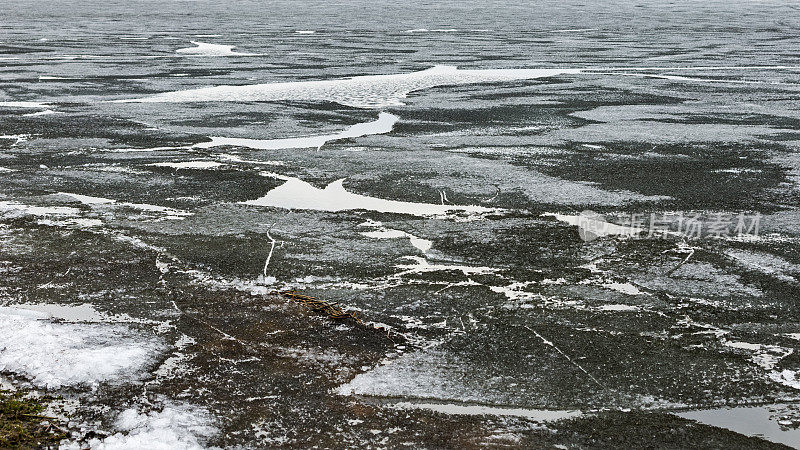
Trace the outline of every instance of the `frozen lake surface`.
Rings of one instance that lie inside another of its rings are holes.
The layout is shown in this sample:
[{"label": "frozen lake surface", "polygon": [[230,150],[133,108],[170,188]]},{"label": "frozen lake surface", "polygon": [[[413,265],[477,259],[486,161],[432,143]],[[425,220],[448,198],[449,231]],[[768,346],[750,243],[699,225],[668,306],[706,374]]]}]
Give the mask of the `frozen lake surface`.
[{"label": "frozen lake surface", "polygon": [[51,3],[22,0],[4,9],[0,41],[0,368],[3,385],[59,394],[70,413],[75,443],[105,448],[165,445],[170,448],[303,446],[362,447],[799,447],[800,330],[800,9],[790,1],[486,2],[251,1]]}]

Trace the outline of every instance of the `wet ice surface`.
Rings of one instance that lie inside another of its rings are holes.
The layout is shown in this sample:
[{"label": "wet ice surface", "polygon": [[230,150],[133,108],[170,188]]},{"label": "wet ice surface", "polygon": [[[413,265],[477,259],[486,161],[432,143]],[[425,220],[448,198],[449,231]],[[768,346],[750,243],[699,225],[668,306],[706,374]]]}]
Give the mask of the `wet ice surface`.
[{"label": "wet ice surface", "polygon": [[796,410],[790,405],[773,405],[775,406],[723,408],[678,413],[679,416],[703,423],[728,429],[747,435],[762,437],[774,442],[783,444],[793,447],[797,447],[800,440],[800,431],[796,427],[792,414],[796,415]]},{"label": "wet ice surface", "polygon": [[[93,446],[235,447],[322,446],[656,445],[677,427],[689,436],[678,447],[700,442],[721,445],[750,434],[797,447],[798,353],[798,218],[798,27],[796,10],[778,1],[737,6],[721,2],[617,5],[627,19],[621,24],[599,6],[547,2],[535,16],[523,5],[433,4],[410,7],[351,2],[334,11],[309,2],[276,3],[271,9],[195,2],[192,16],[170,3],[142,16],[126,4],[59,10],[42,20],[39,5],[14,7],[0,35],[0,330],[0,370],[16,382],[65,395],[79,402],[73,422]],[[611,225],[591,243],[579,238],[580,213],[593,208],[615,223],[633,213],[762,214],[759,239],[711,239],[687,243],[674,233],[648,240],[624,225]],[[293,288],[359,314],[366,326],[328,318],[269,292]],[[591,441],[595,419],[611,440]],[[640,442],[622,440],[633,430],[648,430]],[[718,428],[704,427],[657,411],[677,414]]]}]

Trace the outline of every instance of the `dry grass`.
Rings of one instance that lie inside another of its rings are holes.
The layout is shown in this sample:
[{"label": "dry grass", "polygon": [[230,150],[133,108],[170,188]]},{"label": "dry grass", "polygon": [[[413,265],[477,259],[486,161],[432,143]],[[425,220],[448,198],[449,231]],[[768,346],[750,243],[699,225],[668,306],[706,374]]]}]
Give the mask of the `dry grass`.
[{"label": "dry grass", "polygon": [[57,425],[58,419],[42,415],[46,405],[38,399],[25,398],[23,394],[18,392],[0,391],[0,448],[13,448],[17,449],[57,447],[60,440],[68,437],[67,433]]},{"label": "dry grass", "polygon": [[278,295],[309,307],[311,310],[324,313],[333,319],[342,320],[352,319],[357,323],[364,324],[357,314],[352,312],[345,312],[334,302],[329,302],[299,293],[293,290],[286,291],[274,291],[270,293],[273,295]]}]

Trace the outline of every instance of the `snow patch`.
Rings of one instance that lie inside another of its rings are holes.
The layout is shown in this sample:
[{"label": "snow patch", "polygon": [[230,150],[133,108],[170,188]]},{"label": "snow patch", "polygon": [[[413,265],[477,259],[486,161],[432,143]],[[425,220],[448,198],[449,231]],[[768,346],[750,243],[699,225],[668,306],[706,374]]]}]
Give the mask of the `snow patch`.
[{"label": "snow patch", "polygon": [[770,379],[774,381],[789,387],[796,389],[800,389],[800,377],[798,377],[798,371],[793,371],[787,369],[779,372],[775,370],[769,374]]},{"label": "snow patch", "polygon": [[631,295],[643,295],[643,292],[639,290],[636,286],[630,283],[611,282],[607,282],[600,285],[605,288],[613,290],[624,294]]},{"label": "snow patch", "polygon": [[417,216],[443,216],[455,212],[463,212],[473,214],[501,213],[500,209],[469,205],[464,206],[417,203],[389,200],[355,194],[346,191],[343,186],[344,179],[337,180],[322,189],[296,178],[277,175],[278,178],[287,180],[284,184],[273,189],[264,196],[258,199],[241,202],[246,205],[276,207],[276,208],[313,210],[335,212],[346,210],[365,210],[389,213],[405,214]]},{"label": "snow patch", "polygon": [[411,245],[424,254],[428,252],[432,247],[432,241],[420,238],[409,233],[402,231],[383,227],[381,222],[375,222],[370,220],[359,225],[363,226],[377,228],[373,231],[363,232],[361,234],[367,237],[378,239],[409,238]]},{"label": "snow patch", "polygon": [[146,366],[160,349],[162,345],[153,340],[134,335],[126,327],[118,325],[57,323],[51,321],[48,313],[21,308],[0,307],[0,327],[3,331],[3,347],[0,351],[0,371],[13,372],[29,378],[35,385],[48,388],[58,388],[62,386],[95,385],[100,382],[113,381],[132,381],[138,379]]},{"label": "snow patch", "polygon": [[140,98],[119,100],[113,102],[162,102],[173,103],[218,101],[227,102],[277,101],[282,100],[315,101],[331,101],[347,106],[363,108],[379,108],[402,105],[401,99],[405,98],[409,93],[438,86],[471,84],[493,82],[504,82],[580,73],[582,69],[512,69],[460,70],[453,66],[436,66],[429,69],[416,72],[400,74],[359,76],[351,78],[313,81],[303,81],[234,86],[220,86],[168,92]]},{"label": "snow patch", "polygon": [[111,199],[64,192],[60,192],[55,195],[66,196],[83,204],[94,207],[103,206],[113,206],[126,207],[148,212],[154,212],[176,217],[183,217],[192,215],[192,213],[167,207],[157,205],[138,203],[119,202],[115,200]]},{"label": "snow patch", "polygon": [[176,50],[176,53],[192,56],[201,56],[205,57],[222,56],[254,56],[257,54],[232,51],[237,46],[231,45],[227,45],[207,43],[196,41],[189,41],[196,46],[195,47],[183,48]]},{"label": "snow patch", "polygon": [[194,161],[174,162],[165,162],[148,164],[151,166],[162,167],[167,167],[174,168],[178,170],[183,169],[214,169],[224,165],[222,163],[214,161],[207,161],[198,160]]},{"label": "snow patch", "polygon": [[66,207],[48,207],[27,205],[12,201],[0,201],[0,217],[9,218],[16,218],[30,215],[35,216],[71,216],[78,215],[80,211],[76,208]]},{"label": "snow patch", "polygon": [[498,407],[493,407],[478,405],[455,404],[449,403],[427,403],[405,402],[398,402],[391,406],[398,409],[423,409],[451,415],[483,415],[506,416],[525,417],[539,422],[554,421],[577,417],[582,415],[581,411],[573,410],[552,410]]},{"label": "snow patch", "polygon": [[369,135],[384,134],[392,131],[394,124],[398,121],[398,117],[391,114],[382,112],[375,121],[353,125],[342,132],[326,135],[279,139],[271,139],[267,140],[211,136],[211,141],[195,144],[193,148],[206,148],[229,145],[264,150],[290,149],[297,148],[315,148],[320,149],[327,142],[350,138],[355,138]]},{"label": "snow patch", "polygon": [[45,110],[31,113],[23,114],[23,116],[28,117],[33,117],[50,115],[55,114],[61,114],[58,112],[53,110],[47,109]]},{"label": "snow patch", "polygon": [[148,413],[143,413],[131,408],[120,413],[115,423],[115,427],[121,431],[102,440],[95,439],[90,442],[91,448],[96,450],[127,449],[178,450],[201,449],[205,448],[204,441],[217,434],[219,430],[214,424],[213,418],[207,409],[187,404],[171,403],[164,406],[163,411],[152,411]]},{"label": "snow patch", "polygon": [[639,311],[640,309],[636,306],[621,304],[606,304],[608,305],[603,305],[598,308],[598,310],[603,311],[631,312]]},{"label": "snow patch", "polygon": [[402,264],[395,266],[405,270],[395,275],[396,276],[442,271],[458,271],[467,276],[472,275],[483,275],[497,273],[500,269],[482,266],[448,265],[450,264],[432,264],[424,258],[415,256],[407,256],[403,258],[414,262],[411,264]]},{"label": "snow patch", "polygon": [[19,108],[46,109],[49,106],[45,103],[28,101],[4,101],[0,103],[0,107]]}]

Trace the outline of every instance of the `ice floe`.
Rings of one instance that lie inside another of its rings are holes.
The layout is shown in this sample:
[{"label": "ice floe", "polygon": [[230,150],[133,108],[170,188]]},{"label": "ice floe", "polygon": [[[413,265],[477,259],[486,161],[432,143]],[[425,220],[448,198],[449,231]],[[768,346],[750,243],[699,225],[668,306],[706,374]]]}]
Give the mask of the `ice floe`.
[{"label": "ice floe", "polygon": [[375,121],[353,125],[342,132],[326,135],[278,139],[252,139],[211,136],[211,141],[195,144],[194,148],[206,148],[229,145],[255,149],[268,150],[302,148],[315,148],[319,149],[327,142],[344,139],[361,137],[368,135],[383,134],[391,132],[394,125],[398,120],[397,116],[382,112]]},{"label": "ice floe", "polygon": [[114,102],[164,102],[171,103],[194,102],[242,102],[287,100],[310,101],[329,101],[360,108],[380,108],[395,105],[402,105],[401,100],[412,92],[438,86],[512,81],[580,73],[581,69],[508,69],[462,70],[452,66],[436,66],[429,69],[416,72],[400,74],[359,76],[351,78],[313,81],[302,81],[236,86],[218,86],[180,91],[166,92],[142,98],[119,100]]},{"label": "ice floe", "polygon": [[48,313],[19,308],[0,307],[0,327],[3,331],[3,347],[0,351],[0,371],[12,372],[29,378],[35,385],[50,388],[65,386],[92,385],[101,382],[133,381],[139,378],[161,348],[161,344],[152,338],[134,335],[123,325],[59,323],[50,321]]},{"label": "ice floe", "polygon": [[254,56],[257,54],[232,51],[237,46],[231,45],[227,45],[207,43],[196,41],[191,41],[191,43],[195,45],[195,47],[183,48],[176,50],[176,53],[185,55],[210,57],[217,56]]},{"label": "ice floe", "polygon": [[418,203],[381,199],[347,192],[343,186],[344,179],[340,179],[331,183],[323,189],[318,188],[297,178],[281,176],[277,177],[286,180],[284,184],[273,189],[261,198],[242,202],[246,205],[274,207],[278,208],[312,210],[335,212],[346,210],[364,210],[420,216],[445,216],[452,213],[486,214],[503,212],[498,209],[472,205],[444,205],[424,203]]}]

